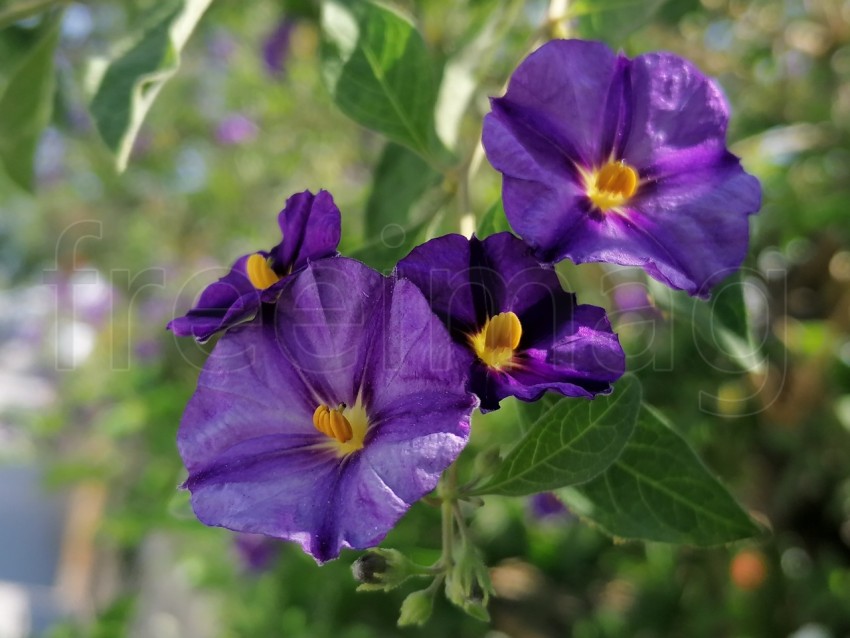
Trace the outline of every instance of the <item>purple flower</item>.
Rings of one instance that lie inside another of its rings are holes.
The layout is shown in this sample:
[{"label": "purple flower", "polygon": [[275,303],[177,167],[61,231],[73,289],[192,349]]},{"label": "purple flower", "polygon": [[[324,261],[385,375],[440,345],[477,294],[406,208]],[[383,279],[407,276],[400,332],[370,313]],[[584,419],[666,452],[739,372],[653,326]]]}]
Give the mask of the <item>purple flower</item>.
[{"label": "purple flower", "polygon": [[672,287],[706,298],[711,287],[740,266],[748,246],[748,216],[760,208],[761,193],[758,181],[743,170],[738,160],[724,146],[729,110],[718,86],[683,58],[667,53],[649,53],[630,60],[599,42],[570,40],[549,42],[527,58],[513,74],[506,96],[492,100],[492,112],[485,117],[483,142],[492,165],[503,174],[504,209],[513,229],[535,248],[543,262],[569,258],[577,263],[597,261],[643,267],[651,276]]},{"label": "purple flower", "polygon": [[296,21],[290,18],[285,17],[279,21],[275,28],[266,38],[263,43],[262,54],[265,68],[268,73],[273,76],[279,76],[284,73],[290,52],[290,48],[292,33],[296,25]]},{"label": "purple flower", "polygon": [[240,562],[244,569],[251,572],[262,572],[269,568],[280,552],[281,545],[280,540],[259,534],[236,533],[234,540],[234,546]]},{"label": "purple flower", "polygon": [[342,257],[310,263],[303,271],[285,280],[276,304],[265,306],[264,320],[228,331],[217,343],[200,376],[198,387],[187,407],[178,434],[178,447],[189,474],[185,486],[191,491],[193,511],[204,524],[296,541],[320,563],[337,557],[342,547],[365,548],[377,545],[412,504],[434,488],[442,471],[454,461],[466,443],[475,398],[464,390],[469,363],[467,351],[454,345],[418,289],[408,281],[387,278],[357,261]]},{"label": "purple flower", "polygon": [[555,271],[540,266],[527,245],[509,233],[493,234],[482,241],[474,237],[470,241],[459,235],[449,235],[434,239],[416,248],[397,265],[398,276],[409,279],[419,287],[430,301],[432,309],[447,325],[454,339],[475,354],[470,377],[471,389],[480,397],[482,412],[498,409],[500,400],[510,395],[525,401],[535,401],[550,389],[568,396],[590,397],[611,391],[611,384],[624,373],[624,354],[603,309],[588,305],[577,305],[574,295],[563,290]]},{"label": "purple flower", "polygon": [[177,336],[191,336],[201,342],[206,341],[215,333],[255,317],[263,302],[273,303],[286,276],[305,267],[309,260],[316,260],[336,255],[341,229],[340,213],[329,192],[321,190],[314,196],[309,190],[290,197],[278,218],[283,240],[268,252],[262,251],[239,257],[227,275],[210,285],[203,291],[197,304],[185,316],[174,319],[167,325]]},{"label": "purple flower", "polygon": [[216,129],[215,137],[218,142],[223,145],[228,146],[238,145],[252,140],[256,137],[258,130],[257,124],[243,114],[237,113],[225,116],[219,123]]},{"label": "purple flower", "polygon": [[562,518],[570,518],[570,513],[562,501],[552,492],[540,492],[529,497],[528,502],[529,511],[532,517],[537,520],[542,520]]}]

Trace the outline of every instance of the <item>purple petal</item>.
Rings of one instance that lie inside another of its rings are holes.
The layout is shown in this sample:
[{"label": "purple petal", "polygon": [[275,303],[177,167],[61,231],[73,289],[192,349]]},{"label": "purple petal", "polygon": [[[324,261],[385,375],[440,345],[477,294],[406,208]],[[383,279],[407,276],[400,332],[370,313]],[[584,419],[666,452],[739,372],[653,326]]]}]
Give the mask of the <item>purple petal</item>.
[{"label": "purple petal", "polygon": [[642,178],[656,178],[671,172],[711,166],[725,153],[725,139],[728,121],[728,107],[719,87],[688,61],[675,55],[666,53],[651,53],[636,57],[631,63],[631,118],[628,135],[618,156],[637,169]]},{"label": "purple petal", "polygon": [[203,291],[197,304],[184,316],[173,319],[167,326],[176,336],[191,336],[201,342],[206,341],[216,332],[252,319],[257,313],[260,307],[260,295],[248,278],[245,272],[245,264],[249,256],[245,255],[236,261],[227,275],[210,285]]},{"label": "purple petal", "polygon": [[[616,92],[623,65],[617,57],[604,43],[578,40],[559,40],[549,42],[527,57],[512,75],[505,97],[493,100],[493,113],[500,114],[501,125],[512,135],[519,138],[533,136],[536,152],[549,146],[548,157],[559,153],[572,162],[578,161],[585,165],[591,165],[603,160],[603,125],[612,88]],[[491,162],[501,171],[500,164],[511,164],[511,159],[502,155],[490,158],[488,123],[485,119],[485,144]]]},{"label": "purple petal", "polygon": [[288,18],[283,18],[278,23],[275,28],[267,37],[263,42],[262,55],[266,70],[270,75],[277,76],[284,73],[290,52],[290,43],[292,33],[296,24],[295,20]]},{"label": "purple petal", "polygon": [[300,269],[306,265],[308,260],[316,260],[336,255],[341,233],[341,215],[330,193],[321,189],[315,196],[308,190],[290,197],[287,201],[285,207],[280,213],[278,219],[283,238],[282,242],[272,250],[276,268],[282,276]]}]

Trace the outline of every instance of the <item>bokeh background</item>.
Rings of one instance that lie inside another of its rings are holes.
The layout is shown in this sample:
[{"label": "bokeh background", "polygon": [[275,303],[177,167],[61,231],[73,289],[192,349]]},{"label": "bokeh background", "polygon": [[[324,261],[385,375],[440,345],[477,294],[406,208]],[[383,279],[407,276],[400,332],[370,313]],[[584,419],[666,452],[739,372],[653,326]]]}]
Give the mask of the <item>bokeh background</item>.
[{"label": "bokeh background", "polygon": [[[360,638],[401,635],[482,637],[785,636],[824,638],[850,637],[850,2],[843,0],[657,0],[599,14],[588,1],[572,25],[579,34],[603,38],[630,54],[665,48],[687,57],[720,81],[732,105],[731,147],[764,185],[764,208],[752,221],[752,249],[742,274],[759,367],[748,369],[711,334],[651,298],[636,274],[592,265],[561,269],[582,300],[607,307],[649,401],[661,409],[751,512],[773,531],[766,539],[709,550],[613,542],[551,499],[488,499],[472,523],[497,588],[489,625],[469,618],[440,599],[430,624],[421,629],[395,629],[399,603],[412,586],[390,594],[356,593],[349,570],[355,551],[320,569],[296,547],[203,527],[192,517],[174,441],[180,417],[209,347],[177,340],[163,328],[239,255],[274,244],[277,213],[290,193],[330,189],[343,213],[343,250],[387,269],[412,245],[435,233],[456,231],[463,212],[454,198],[439,198],[426,225],[409,226],[403,218],[382,235],[366,215],[384,140],[350,121],[334,106],[320,76],[317,2],[213,2],[184,50],[180,70],[164,88],[140,131],[125,172],[118,174],[86,111],[86,69],[91,58],[109,52],[153,1],[66,3],[55,59],[57,78],[52,119],[37,145],[35,189],[29,194],[0,171],[0,638],[211,637]],[[461,125],[462,147],[472,154],[490,95],[498,95],[510,72],[540,36],[546,2],[413,0],[395,3],[414,16],[435,56],[442,60],[464,51],[487,20],[505,11],[487,54],[476,58],[475,91]],[[439,514],[422,503],[414,508],[385,542],[427,562],[439,553]],[[517,407],[510,402],[477,429],[465,458],[516,436]],[[484,160],[464,196],[478,218],[498,199],[499,177]],[[37,18],[0,31],[0,76],[20,34],[37,27]]]}]

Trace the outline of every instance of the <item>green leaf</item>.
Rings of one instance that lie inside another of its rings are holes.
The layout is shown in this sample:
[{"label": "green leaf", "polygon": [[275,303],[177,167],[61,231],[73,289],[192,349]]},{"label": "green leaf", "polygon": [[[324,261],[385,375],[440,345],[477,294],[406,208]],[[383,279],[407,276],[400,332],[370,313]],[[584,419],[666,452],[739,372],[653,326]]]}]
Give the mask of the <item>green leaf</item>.
[{"label": "green leaf", "polygon": [[61,6],[69,4],[72,0],[21,0],[6,6],[0,9],[0,29],[3,29],[15,23],[57,6]]},{"label": "green leaf", "polygon": [[476,231],[476,235],[480,240],[494,234],[505,231],[510,232],[511,230],[505,215],[501,198],[491,206],[483,216],[479,222]]},{"label": "green leaf", "polygon": [[437,84],[434,64],[421,36],[410,21],[393,10],[370,2],[355,1],[344,4],[327,0],[323,3],[321,21],[323,37],[322,55],[324,77],[335,102],[343,112],[359,124],[383,134],[395,142],[408,146],[434,165],[444,161],[448,153],[439,141],[435,132],[433,115],[437,97]]},{"label": "green leaf", "polygon": [[687,444],[654,408],[645,405],[640,413],[633,435],[620,456],[604,473],[585,484],[559,493],[575,512],[593,521],[606,532],[619,538],[705,546],[717,545],[758,535],[761,531],[717,479],[713,476]]},{"label": "green leaf", "polygon": [[764,370],[765,359],[758,345],[754,342],[748,323],[743,293],[745,284],[738,272],[717,285],[712,291],[712,298],[707,301],[692,298],[682,291],[675,291],[661,283],[652,279],[648,281],[649,292],[656,306],[667,312],[673,321],[688,321],[704,339],[713,344],[724,354],[744,371],[757,372]]},{"label": "green leaf", "polygon": [[90,108],[96,126],[103,140],[115,156],[117,170],[124,171],[135,139],[144,119],[164,85],[179,69],[180,53],[211,0],[168,0],[157,4],[146,14],[130,46],[108,63],[94,92]]},{"label": "green leaf", "polygon": [[49,121],[52,110],[55,82],[53,67],[54,51],[58,39],[60,18],[58,13],[45,19],[39,30],[39,35],[8,80],[0,101],[0,159],[8,175],[21,187],[31,191],[33,187],[33,168],[35,153],[41,133]]},{"label": "green leaf", "polygon": [[420,157],[406,147],[390,142],[385,147],[375,171],[375,176],[365,211],[365,224],[366,236],[370,239],[378,237],[391,225],[404,226],[409,222],[411,208],[428,189],[437,184],[441,175],[435,171]]},{"label": "green leaf", "polygon": [[590,399],[570,398],[558,401],[541,416],[504,460],[496,473],[473,491],[476,496],[493,494],[519,496],[555,489],[587,481],[602,472],[617,459],[632,433],[641,404],[641,389],[636,377],[626,376],[617,384],[612,395]]},{"label": "green leaf", "polygon": [[404,226],[393,225],[386,227],[382,233],[354,250],[346,252],[347,256],[357,259],[371,267],[382,272],[387,273],[393,269],[401,258],[408,254],[411,249],[417,245],[426,232],[429,225],[430,219],[423,219]]},{"label": "green leaf", "polygon": [[578,18],[578,29],[582,38],[603,40],[616,49],[621,47],[627,36],[650,21],[653,16],[668,0],[577,0],[569,7],[569,16]]}]

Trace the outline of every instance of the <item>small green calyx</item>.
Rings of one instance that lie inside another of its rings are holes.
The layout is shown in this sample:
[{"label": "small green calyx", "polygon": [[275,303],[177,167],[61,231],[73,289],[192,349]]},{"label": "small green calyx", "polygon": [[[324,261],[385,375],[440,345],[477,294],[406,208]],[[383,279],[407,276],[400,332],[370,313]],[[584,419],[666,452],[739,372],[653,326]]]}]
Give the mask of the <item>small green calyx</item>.
[{"label": "small green calyx", "polygon": [[422,573],[422,569],[396,550],[375,548],[369,551],[354,562],[351,567],[353,576],[360,584],[356,590],[360,591],[388,591],[397,587],[409,578]]},{"label": "small green calyx", "polygon": [[426,589],[414,592],[407,596],[402,604],[398,621],[398,626],[402,627],[415,625],[418,626],[425,624],[432,614],[434,598],[434,594],[431,588]]},{"label": "small green calyx", "polygon": [[463,543],[458,550],[455,562],[451,570],[446,576],[446,596],[453,603],[464,610],[469,615],[481,621],[488,622],[490,618],[487,608],[490,595],[494,593],[487,568],[477,550],[467,543]]}]

